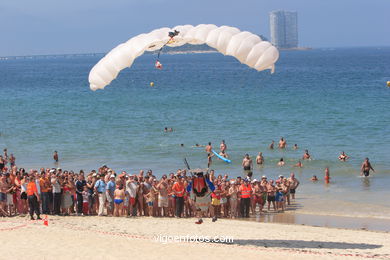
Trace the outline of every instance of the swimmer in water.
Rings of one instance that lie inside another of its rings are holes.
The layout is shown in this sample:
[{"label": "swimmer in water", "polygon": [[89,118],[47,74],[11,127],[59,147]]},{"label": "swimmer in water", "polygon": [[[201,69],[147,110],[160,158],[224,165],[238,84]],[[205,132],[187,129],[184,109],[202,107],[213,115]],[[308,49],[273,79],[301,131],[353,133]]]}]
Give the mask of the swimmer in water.
[{"label": "swimmer in water", "polygon": [[324,180],[326,184],[329,184],[331,177],[330,179],[330,174],[329,169],[327,166],[325,169],[325,173]]},{"label": "swimmer in water", "polygon": [[258,165],[262,165],[264,163],[264,159],[262,153],[263,152],[259,152],[258,156],[256,158],[256,162]]},{"label": "swimmer in water", "polygon": [[318,179],[316,175],[313,175],[311,179],[311,181],[315,182],[319,180]]},{"label": "swimmer in water", "polygon": [[227,144],[226,146],[225,140],[222,140],[220,146],[220,151],[221,153],[225,153],[225,152],[227,148]]},{"label": "swimmer in water", "polygon": [[294,144],[293,149],[293,150],[297,150],[298,148],[297,144]]},{"label": "swimmer in water", "polygon": [[344,151],[339,155],[338,159],[341,161],[345,161],[344,162],[348,159],[350,158],[350,157],[346,155]]},{"label": "swimmer in water", "polygon": [[228,154],[226,152],[222,152],[222,151],[218,154],[221,156],[225,158],[229,158]]},{"label": "swimmer in water", "polygon": [[285,165],[285,163],[283,158],[280,158],[280,160],[277,165],[277,166],[281,167]]},{"label": "swimmer in water", "polygon": [[278,147],[280,149],[285,149],[287,145],[286,141],[282,136],[279,142]]},{"label": "swimmer in water", "polygon": [[273,142],[269,145],[269,149],[274,149],[274,140],[271,141]]},{"label": "swimmer in water", "polygon": [[198,147],[206,147],[203,145],[201,145],[197,143],[193,146],[192,145],[193,148]]},{"label": "swimmer in water", "polygon": [[297,167],[302,168],[303,166],[302,162],[301,161],[300,159],[298,162],[298,163],[293,166],[293,167]]},{"label": "swimmer in water", "polygon": [[309,154],[308,150],[305,150],[305,152],[302,158],[304,160],[310,160],[311,158],[310,154]]}]

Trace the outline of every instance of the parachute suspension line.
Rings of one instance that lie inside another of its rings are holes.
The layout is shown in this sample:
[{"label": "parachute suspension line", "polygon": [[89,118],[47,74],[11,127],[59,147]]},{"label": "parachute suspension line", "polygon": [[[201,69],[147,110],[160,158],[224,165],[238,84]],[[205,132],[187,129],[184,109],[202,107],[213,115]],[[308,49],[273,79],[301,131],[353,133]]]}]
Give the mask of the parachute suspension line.
[{"label": "parachute suspension line", "polygon": [[175,30],[173,32],[169,32],[168,35],[171,38],[159,49],[157,57],[155,64],[155,68],[160,70],[162,69],[162,65],[159,60],[160,56],[161,53],[163,49],[166,45],[174,42],[174,40],[173,38],[179,34],[179,31]]}]

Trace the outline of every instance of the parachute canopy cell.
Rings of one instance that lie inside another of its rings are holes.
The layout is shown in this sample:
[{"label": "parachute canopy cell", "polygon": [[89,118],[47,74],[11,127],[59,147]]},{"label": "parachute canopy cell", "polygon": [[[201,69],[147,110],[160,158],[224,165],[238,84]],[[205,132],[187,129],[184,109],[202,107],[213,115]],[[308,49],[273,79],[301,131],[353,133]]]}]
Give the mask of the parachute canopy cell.
[{"label": "parachute canopy cell", "polygon": [[[241,31],[235,27],[223,26],[218,26],[211,24],[201,24],[196,26],[188,25],[182,25],[171,28],[162,28],[154,30],[146,34],[140,34],[117,46],[104,56],[90,71],[89,78],[90,88],[93,90],[102,89],[118,76],[119,72],[127,67],[131,67],[135,59],[144,54],[145,51],[155,51],[160,49],[164,46],[175,47],[181,46],[185,44],[190,44],[195,45],[206,44],[225,55],[229,55],[234,57],[244,64],[259,71],[270,69],[273,74],[275,63],[279,57],[279,53],[277,49],[267,41],[263,41],[259,36],[246,31]],[[175,31],[180,32],[171,40],[170,32]]]}]

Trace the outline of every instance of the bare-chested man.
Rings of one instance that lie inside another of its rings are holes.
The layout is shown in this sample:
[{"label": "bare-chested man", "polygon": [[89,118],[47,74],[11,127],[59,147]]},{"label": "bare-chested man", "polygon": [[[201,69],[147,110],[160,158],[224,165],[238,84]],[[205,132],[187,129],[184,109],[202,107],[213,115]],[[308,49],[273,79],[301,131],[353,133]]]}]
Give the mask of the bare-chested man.
[{"label": "bare-chested man", "polygon": [[361,170],[361,175],[367,177],[370,175],[370,171],[371,169],[374,173],[375,171],[372,166],[370,162],[369,163],[369,158],[365,158],[364,162],[362,163]]},{"label": "bare-chested man", "polygon": [[246,154],[244,158],[243,157],[242,165],[244,172],[246,172],[249,176],[249,172],[250,174],[252,167],[253,169],[253,162],[251,158],[250,159],[249,154]]},{"label": "bare-chested man", "polygon": [[264,159],[262,153],[263,152],[259,152],[259,153],[256,158],[256,162],[258,165],[262,165],[264,163]]},{"label": "bare-chested man", "polygon": [[206,145],[205,150],[207,153],[212,153],[213,146],[212,148],[211,142],[208,142],[208,145]]},{"label": "bare-chested man", "polygon": [[270,211],[270,208],[272,202],[272,204],[275,212],[276,210],[275,199],[276,191],[276,187],[274,185],[274,181],[272,180],[270,180],[267,185],[267,195],[268,207],[268,211]]},{"label": "bare-chested man", "polygon": [[255,214],[257,203],[259,206],[259,210],[260,214],[261,214],[263,207],[263,188],[257,180],[256,179],[252,181],[252,193],[251,206],[252,214]]},{"label": "bare-chested man", "polygon": [[278,147],[281,149],[285,149],[287,145],[286,141],[282,136],[279,142]]},{"label": "bare-chested man", "polygon": [[212,163],[212,157],[213,155],[212,150],[213,148],[210,141],[206,147],[205,148],[206,153],[207,152],[208,163],[208,167],[209,169]]},{"label": "bare-chested man", "polygon": [[7,194],[8,186],[6,178],[7,178],[5,174],[1,174],[0,181],[0,216],[9,216],[8,212],[6,210],[7,198]]},{"label": "bare-chested man", "polygon": [[292,173],[290,174],[290,178],[288,178],[288,182],[290,183],[290,192],[292,199],[295,199],[295,196],[296,190],[300,183],[295,177],[295,175],[296,174]]},{"label": "bare-chested man", "polygon": [[53,158],[56,163],[60,160],[59,159],[58,152],[56,151],[54,151]]}]

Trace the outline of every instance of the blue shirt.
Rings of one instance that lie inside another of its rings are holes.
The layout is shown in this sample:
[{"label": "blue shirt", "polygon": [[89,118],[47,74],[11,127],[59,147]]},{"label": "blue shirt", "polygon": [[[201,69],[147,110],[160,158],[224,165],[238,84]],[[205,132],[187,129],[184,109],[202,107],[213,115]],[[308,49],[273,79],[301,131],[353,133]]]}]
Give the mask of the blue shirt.
[{"label": "blue shirt", "polygon": [[106,184],[103,180],[99,180],[95,183],[95,187],[99,193],[104,193],[106,190]]},{"label": "blue shirt", "polygon": [[109,181],[107,185],[107,189],[111,195],[113,195],[115,191],[116,186],[114,181]]}]

